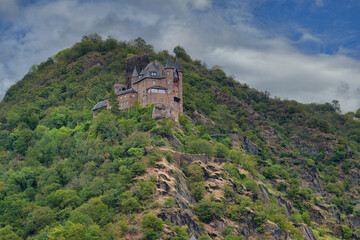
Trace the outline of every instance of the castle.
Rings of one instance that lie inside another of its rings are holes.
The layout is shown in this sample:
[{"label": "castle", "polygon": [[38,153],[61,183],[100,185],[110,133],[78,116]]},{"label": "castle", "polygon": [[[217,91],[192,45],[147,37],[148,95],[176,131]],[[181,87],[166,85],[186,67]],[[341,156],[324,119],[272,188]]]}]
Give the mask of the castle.
[{"label": "castle", "polygon": [[[153,103],[154,105],[152,116],[155,119],[168,118],[178,122],[179,114],[183,114],[182,83],[182,71],[178,60],[177,58],[173,66],[169,55],[165,67],[161,63],[156,60],[150,63],[148,55],[134,55],[126,59],[126,67],[127,73],[126,80],[126,84],[114,83],[114,90],[117,96],[118,106],[120,110],[126,110],[133,106],[138,102],[142,106],[148,106]],[[97,103],[92,109],[95,116],[97,110],[102,107],[111,108],[108,99]]]}]

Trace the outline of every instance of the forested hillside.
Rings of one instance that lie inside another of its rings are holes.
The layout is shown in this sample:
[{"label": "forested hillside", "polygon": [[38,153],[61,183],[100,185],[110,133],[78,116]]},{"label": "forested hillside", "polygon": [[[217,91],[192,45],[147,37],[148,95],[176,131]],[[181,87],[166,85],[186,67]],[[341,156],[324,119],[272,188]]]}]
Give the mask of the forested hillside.
[{"label": "forested hillside", "polygon": [[[322,104],[305,104],[270,97],[268,93],[255,90],[235,79],[226,75],[219,66],[208,68],[205,63],[191,58],[181,46],[175,47],[173,54],[166,51],[157,52],[141,38],[128,42],[120,42],[112,38],[104,40],[96,34],[86,36],[73,46],[60,52],[39,65],[34,65],[24,78],[9,89],[0,105],[0,239],[167,239],[186,240],[193,236],[197,239],[360,239],[360,164],[359,160],[360,144],[360,112],[341,114],[338,102]],[[125,83],[125,59],[130,55],[148,53],[151,61],[156,59],[164,64],[168,55],[179,58],[183,72],[183,88],[184,114],[177,123],[166,119],[155,121],[151,116],[153,106],[145,107],[135,106],[127,112],[121,112],[114,107],[110,110],[102,109],[93,120],[91,108],[100,100],[107,98],[115,106],[114,83]]]}]

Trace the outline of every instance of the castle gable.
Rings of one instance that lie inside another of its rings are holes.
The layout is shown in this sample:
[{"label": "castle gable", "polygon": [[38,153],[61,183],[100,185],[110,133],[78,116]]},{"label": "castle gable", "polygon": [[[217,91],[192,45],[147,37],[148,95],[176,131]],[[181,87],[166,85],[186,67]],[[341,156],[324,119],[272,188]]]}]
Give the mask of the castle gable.
[{"label": "castle gable", "polygon": [[165,69],[163,65],[160,62],[156,61],[148,64],[144,70],[143,70],[139,80],[141,79],[148,78],[161,78],[165,77],[165,73],[164,69]]}]

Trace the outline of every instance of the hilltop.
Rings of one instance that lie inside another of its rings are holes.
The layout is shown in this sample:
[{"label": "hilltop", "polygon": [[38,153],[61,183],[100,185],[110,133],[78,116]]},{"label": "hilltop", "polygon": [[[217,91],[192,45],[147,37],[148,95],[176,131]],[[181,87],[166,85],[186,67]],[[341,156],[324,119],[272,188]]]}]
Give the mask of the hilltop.
[{"label": "hilltop", "polygon": [[141,38],[128,42],[120,42],[112,38],[104,40],[96,34],[83,37],[82,41],[33,67],[23,78],[9,89],[0,105],[0,239],[189,239],[193,236],[197,239],[360,239],[359,177],[360,123],[355,113],[341,114],[338,103],[306,104],[270,97],[269,93],[258,91],[225,74],[220,67],[208,68],[205,63],[191,58],[181,46],[175,46],[171,60],[179,59],[183,75],[183,111],[177,123],[169,119],[155,120],[151,117],[153,105],[145,107],[137,106],[123,112],[115,107],[99,110],[93,120],[92,109],[99,100],[108,99],[114,107],[116,99],[113,88],[115,83],[126,84],[126,58],[133,55],[147,53],[150,61],[158,60],[164,65],[170,52],[164,51],[157,52]]}]

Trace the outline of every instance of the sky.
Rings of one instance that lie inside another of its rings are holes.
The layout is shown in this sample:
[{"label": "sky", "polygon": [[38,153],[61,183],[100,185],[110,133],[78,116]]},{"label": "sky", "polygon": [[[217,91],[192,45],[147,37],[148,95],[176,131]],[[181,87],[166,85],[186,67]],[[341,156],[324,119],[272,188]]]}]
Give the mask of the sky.
[{"label": "sky", "polygon": [[239,81],[262,91],[268,91],[272,97],[279,97],[283,99],[292,99],[305,103],[319,103],[330,102],[335,99],[339,100],[343,112],[356,111],[360,106],[360,0],[354,0],[130,0],[0,0],[0,99],[2,99],[9,87],[24,76],[34,64],[38,64],[62,50],[81,40],[83,35],[98,33],[105,39],[110,35],[120,41],[128,41],[141,37],[157,49],[171,51],[177,45],[183,46],[191,57],[205,62],[209,67],[220,65],[226,73],[234,77]]}]

